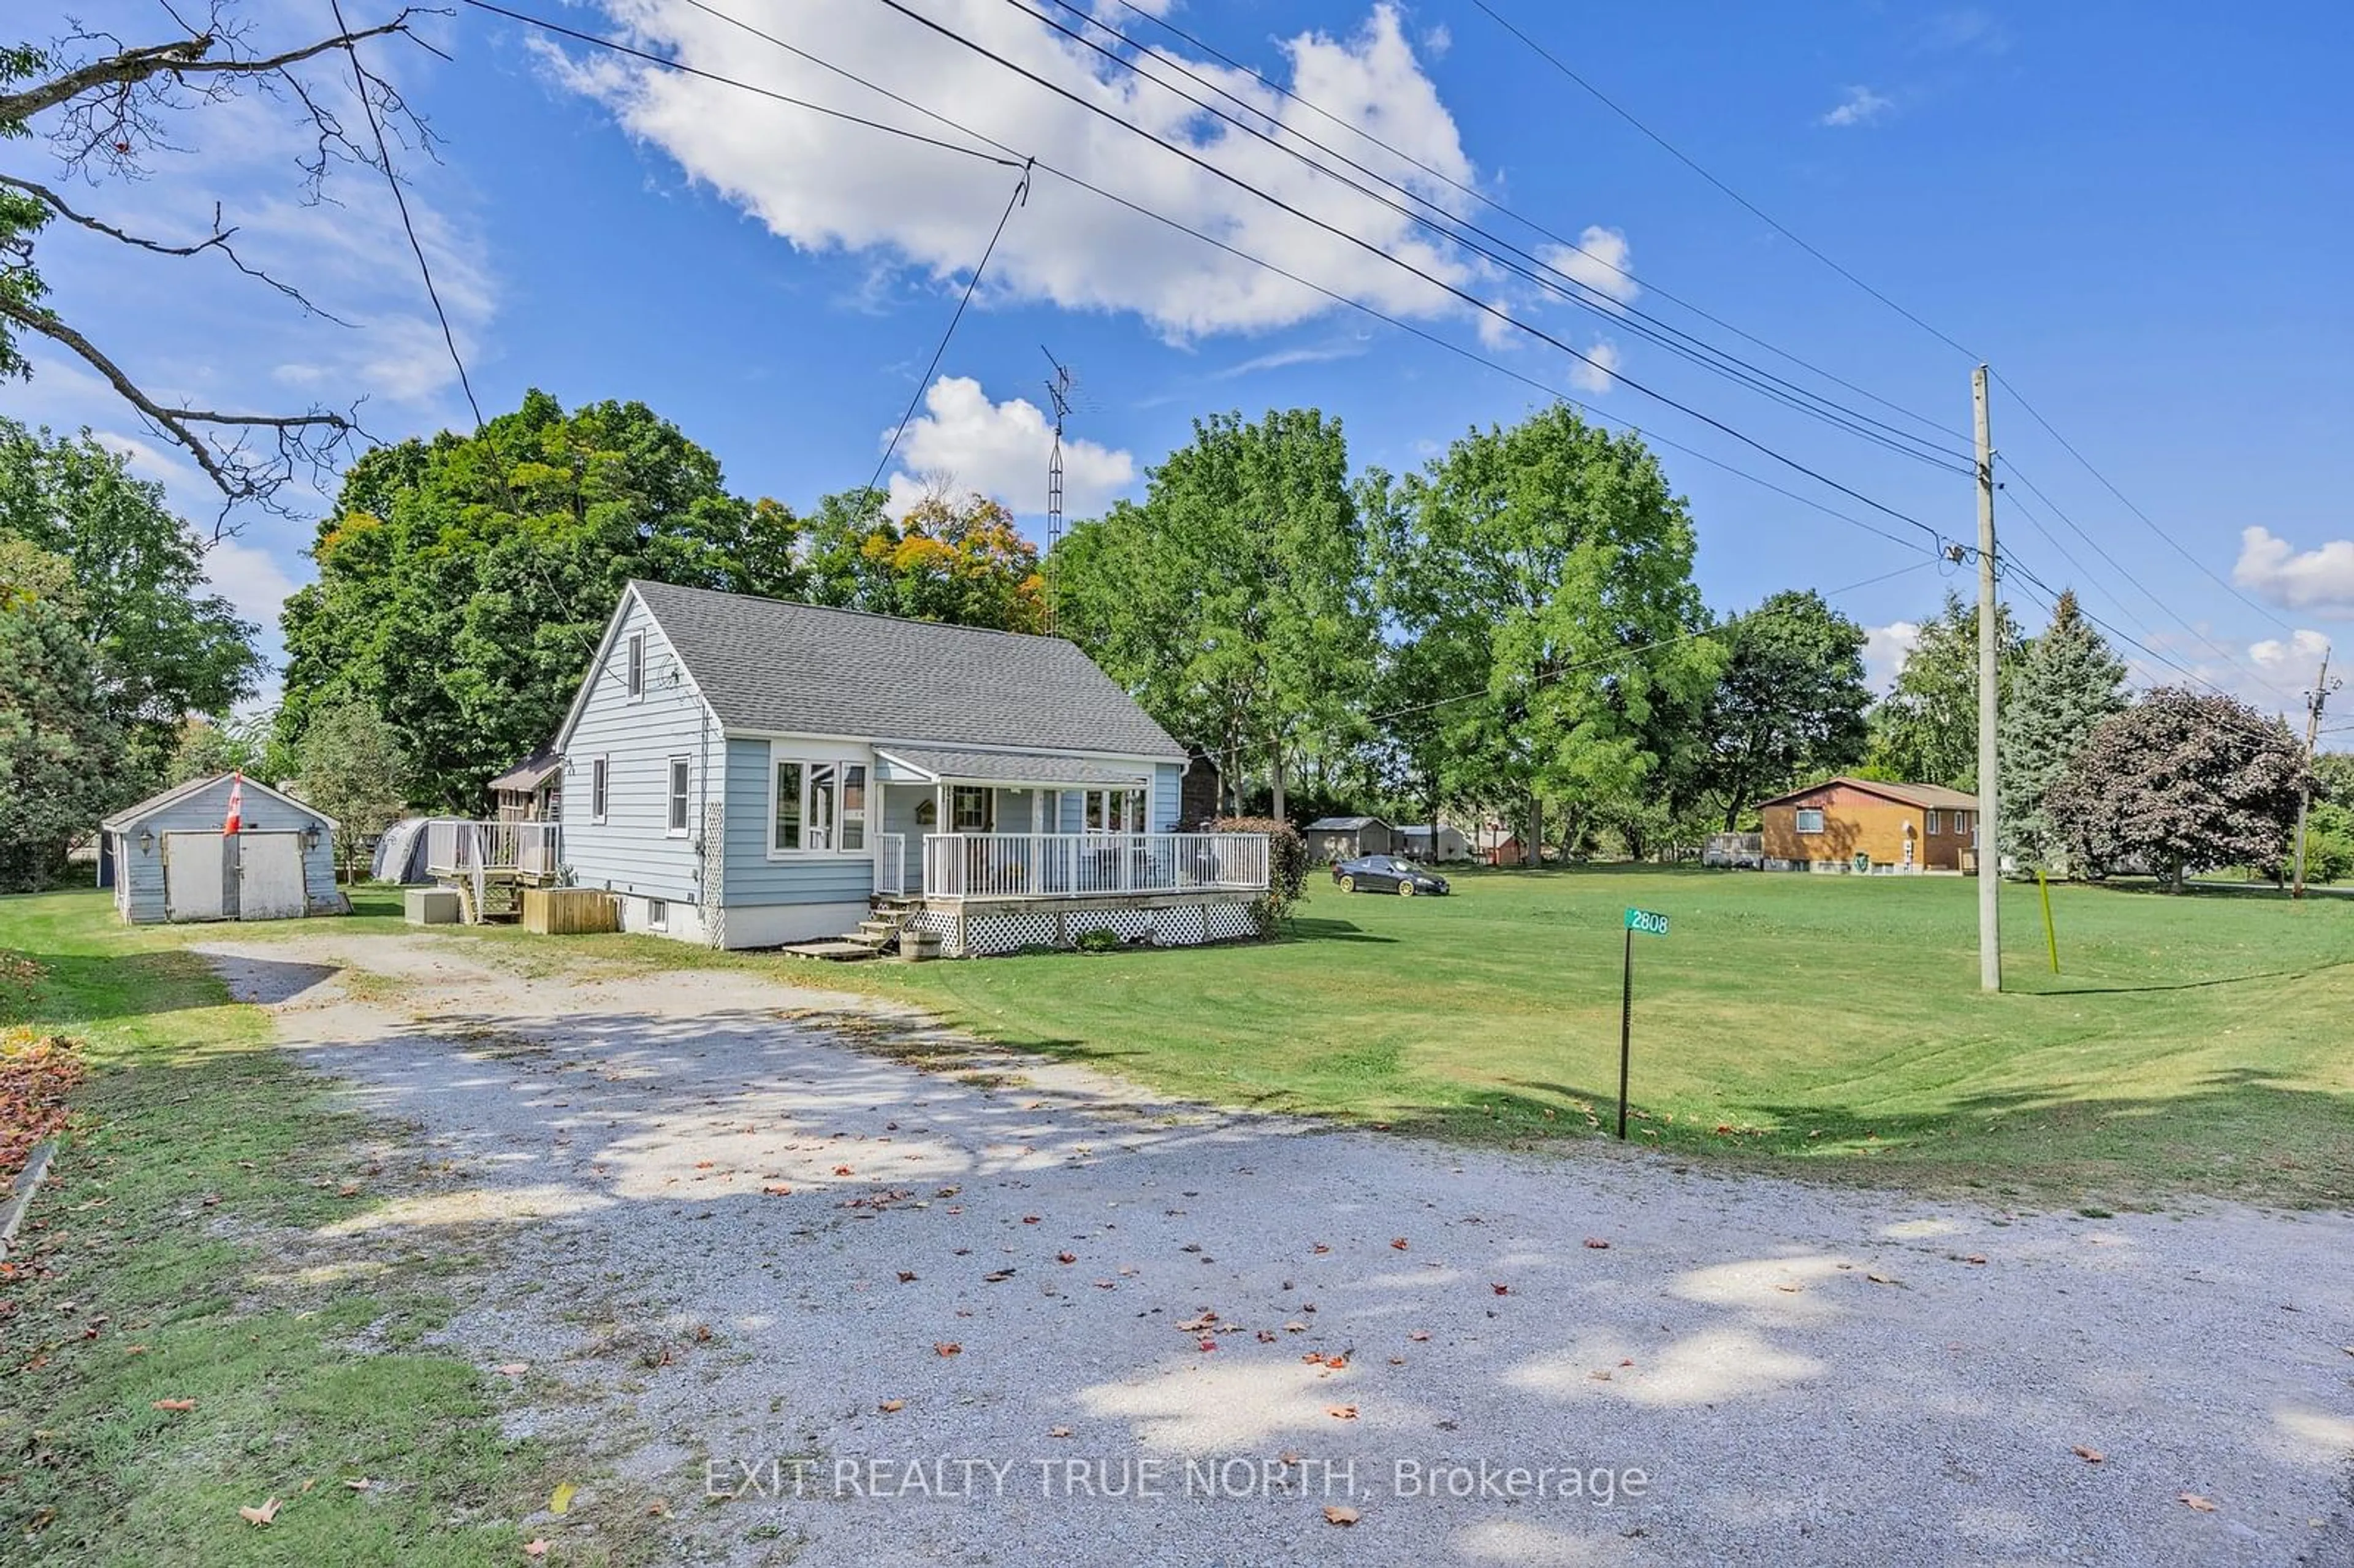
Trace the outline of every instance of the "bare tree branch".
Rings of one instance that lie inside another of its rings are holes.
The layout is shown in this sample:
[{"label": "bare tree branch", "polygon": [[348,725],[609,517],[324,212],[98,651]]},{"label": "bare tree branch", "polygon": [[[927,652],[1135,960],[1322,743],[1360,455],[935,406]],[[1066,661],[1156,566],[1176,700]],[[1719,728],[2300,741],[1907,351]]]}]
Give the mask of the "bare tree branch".
[{"label": "bare tree branch", "polygon": [[160,45],[132,48],[58,75],[21,92],[0,94],[0,123],[23,122],[79,97],[94,92],[120,93],[164,74],[182,81],[226,75],[252,76],[279,73],[302,61],[376,37],[407,33],[414,8],[405,8],[388,22],[371,27],[348,31],[282,53],[258,58],[207,58],[222,38],[217,31]]},{"label": "bare tree branch", "polygon": [[74,209],[57,192],[36,182],[0,172],[0,186],[17,189],[39,200],[69,221],[128,245],[164,256],[189,257],[209,250],[221,253],[240,271],[270,286],[300,305],[305,312],[349,328],[355,324],[319,306],[293,286],[245,261],[228,243],[238,230],[221,226],[221,207],[216,203],[213,231],[206,239],[191,245],[169,245],[140,236]]}]

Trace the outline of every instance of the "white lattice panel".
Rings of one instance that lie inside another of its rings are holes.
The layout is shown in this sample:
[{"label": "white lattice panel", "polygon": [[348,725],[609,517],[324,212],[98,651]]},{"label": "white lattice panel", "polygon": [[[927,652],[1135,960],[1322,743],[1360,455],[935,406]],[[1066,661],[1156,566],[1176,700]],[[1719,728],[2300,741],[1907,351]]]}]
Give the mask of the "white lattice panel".
[{"label": "white lattice panel", "polygon": [[1055,916],[1050,913],[1023,912],[988,914],[967,918],[966,950],[969,954],[998,954],[1015,951],[1027,947],[1054,945],[1055,931]]},{"label": "white lattice panel", "polygon": [[1205,929],[1205,939],[1212,941],[1235,940],[1255,938],[1258,935],[1257,926],[1247,905],[1231,903],[1205,906],[1202,910]]},{"label": "white lattice panel", "polygon": [[1203,910],[1196,906],[1157,911],[1154,924],[1154,940],[1161,945],[1174,946],[1200,945],[1207,939]]}]

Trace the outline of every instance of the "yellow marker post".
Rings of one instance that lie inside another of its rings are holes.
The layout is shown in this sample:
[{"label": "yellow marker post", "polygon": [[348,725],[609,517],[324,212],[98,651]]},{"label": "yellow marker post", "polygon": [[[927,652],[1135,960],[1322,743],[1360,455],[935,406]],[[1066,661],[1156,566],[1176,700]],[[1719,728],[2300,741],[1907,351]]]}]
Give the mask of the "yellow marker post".
[{"label": "yellow marker post", "polygon": [[2051,970],[2056,975],[2061,972],[2056,944],[2056,934],[2052,911],[2048,883],[2044,871],[2039,867],[2037,875],[2044,924],[2046,931]]}]

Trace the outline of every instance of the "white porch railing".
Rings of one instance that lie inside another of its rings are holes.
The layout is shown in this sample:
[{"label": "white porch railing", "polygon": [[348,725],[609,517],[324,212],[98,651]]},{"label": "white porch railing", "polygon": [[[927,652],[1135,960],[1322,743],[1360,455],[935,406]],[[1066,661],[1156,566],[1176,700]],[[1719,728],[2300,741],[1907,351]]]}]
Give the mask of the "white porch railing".
[{"label": "white porch railing", "polygon": [[897,895],[906,894],[906,841],[904,833],[884,832],[876,836],[876,852],[875,891],[880,895]]},{"label": "white porch railing", "polygon": [[490,821],[436,818],[428,822],[428,871],[434,874],[473,876],[481,873],[516,872],[529,877],[553,877],[560,863],[560,824],[547,821]]},{"label": "white porch railing", "polygon": [[930,834],[924,839],[924,895],[940,899],[1055,899],[1141,894],[1223,891],[1257,895],[1268,885],[1268,842],[1266,835],[1250,833],[1124,833],[1033,834],[999,832]]}]

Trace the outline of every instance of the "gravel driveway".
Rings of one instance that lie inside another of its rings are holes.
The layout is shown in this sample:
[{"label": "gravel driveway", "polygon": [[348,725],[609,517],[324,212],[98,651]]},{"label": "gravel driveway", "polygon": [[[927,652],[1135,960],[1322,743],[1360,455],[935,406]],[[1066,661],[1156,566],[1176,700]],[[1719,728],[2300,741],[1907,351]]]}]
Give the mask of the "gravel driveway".
[{"label": "gravel driveway", "polygon": [[823,971],[516,974],[552,954],[439,937],[326,937],[210,947],[238,993],[273,1007],[282,1038],[367,1111],[413,1125],[389,1202],[345,1228],[389,1251],[428,1242],[489,1256],[489,1282],[442,1337],[487,1368],[522,1363],[511,1422],[594,1450],[602,1469],[569,1518],[540,1525],[561,1562],[566,1531],[597,1517],[597,1490],[668,1502],[666,1561],[740,1563],[1847,1563],[2354,1564],[2354,1220],[2211,1206],[2160,1215],[2026,1214],[1708,1172],[1614,1149],[1523,1158],[1161,1103],[1085,1072],[975,1049],[914,1067],[880,1039],[916,1022],[790,983]]}]

